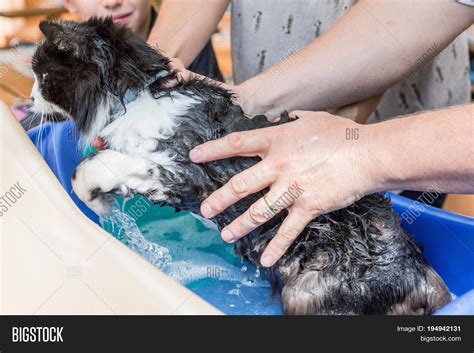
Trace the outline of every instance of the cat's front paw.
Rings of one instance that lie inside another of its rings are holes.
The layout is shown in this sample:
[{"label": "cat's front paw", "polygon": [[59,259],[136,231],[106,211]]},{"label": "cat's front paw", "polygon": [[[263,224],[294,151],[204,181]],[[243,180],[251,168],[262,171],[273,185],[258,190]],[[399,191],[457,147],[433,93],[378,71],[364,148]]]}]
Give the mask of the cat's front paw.
[{"label": "cat's front paw", "polygon": [[72,180],[72,185],[75,193],[86,205],[99,215],[110,213],[113,200],[113,194],[123,197],[130,197],[139,192],[151,182],[153,177],[149,171],[154,169],[152,163],[146,159],[134,157],[111,150],[104,150],[97,153],[94,153],[84,158],[73,173]]}]

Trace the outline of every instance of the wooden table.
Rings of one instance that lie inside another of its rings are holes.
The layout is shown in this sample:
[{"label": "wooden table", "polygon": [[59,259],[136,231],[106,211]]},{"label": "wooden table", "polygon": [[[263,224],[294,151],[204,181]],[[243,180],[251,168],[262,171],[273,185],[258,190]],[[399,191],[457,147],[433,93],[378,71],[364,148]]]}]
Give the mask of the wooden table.
[{"label": "wooden table", "polygon": [[30,98],[32,86],[34,81],[32,77],[28,77],[21,73],[9,64],[4,62],[0,62],[0,99],[6,102],[11,107],[15,101],[28,99]]},{"label": "wooden table", "polygon": [[38,7],[34,8],[26,8],[20,9],[6,10],[0,11],[0,17],[13,18],[24,17],[43,16],[50,17],[61,14],[67,11],[64,7]]}]

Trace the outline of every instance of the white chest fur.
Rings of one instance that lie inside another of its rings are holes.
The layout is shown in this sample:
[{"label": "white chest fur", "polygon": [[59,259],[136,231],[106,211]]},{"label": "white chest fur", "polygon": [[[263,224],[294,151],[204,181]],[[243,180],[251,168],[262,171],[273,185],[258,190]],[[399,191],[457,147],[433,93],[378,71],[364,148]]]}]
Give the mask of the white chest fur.
[{"label": "white chest fur", "polygon": [[179,93],[172,93],[171,97],[167,96],[156,99],[152,97],[147,90],[139,95],[136,99],[126,105],[126,111],[123,115],[119,115],[114,121],[101,131],[100,135],[104,137],[111,149],[130,155],[146,157],[162,165],[172,163],[172,157],[165,151],[156,151],[157,139],[166,139],[173,135],[174,130],[179,124],[180,116],[198,102],[198,100]]}]

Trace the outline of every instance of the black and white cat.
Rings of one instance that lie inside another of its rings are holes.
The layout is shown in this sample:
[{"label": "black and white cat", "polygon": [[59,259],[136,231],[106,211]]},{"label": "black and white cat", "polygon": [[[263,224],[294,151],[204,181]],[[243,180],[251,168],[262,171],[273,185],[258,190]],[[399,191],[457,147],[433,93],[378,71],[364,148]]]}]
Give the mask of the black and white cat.
[{"label": "black and white cat", "polygon": [[[107,149],[86,157],[77,168],[73,177],[73,186],[77,195],[98,213],[108,212],[112,195],[129,196],[140,193],[155,203],[166,204],[198,214],[200,202],[236,174],[258,162],[258,158],[232,158],[198,165],[191,162],[188,155],[192,148],[206,141],[224,136],[233,132],[272,126],[262,115],[249,120],[238,105],[233,104],[231,93],[213,83],[197,79],[180,83],[172,88],[164,88],[163,84],[176,77],[169,69],[169,60],[137,37],[127,28],[113,24],[111,19],[93,19],[86,22],[41,23],[40,27],[46,38],[34,54],[33,67],[36,77],[33,94],[36,107],[44,113],[60,113],[66,118],[73,119],[84,137],[90,141],[99,136],[107,142]],[[347,208],[315,218],[304,230],[287,252],[271,269],[272,281],[283,286],[281,294],[285,314],[430,314],[450,300],[449,292],[440,277],[426,261],[412,239],[403,229],[388,200],[378,193],[363,198]],[[237,254],[258,265],[261,252],[276,233],[286,215],[283,211],[268,222],[234,244]],[[221,230],[264,194],[264,190],[242,200],[212,219]],[[283,113],[278,125],[288,122],[288,115]]]}]

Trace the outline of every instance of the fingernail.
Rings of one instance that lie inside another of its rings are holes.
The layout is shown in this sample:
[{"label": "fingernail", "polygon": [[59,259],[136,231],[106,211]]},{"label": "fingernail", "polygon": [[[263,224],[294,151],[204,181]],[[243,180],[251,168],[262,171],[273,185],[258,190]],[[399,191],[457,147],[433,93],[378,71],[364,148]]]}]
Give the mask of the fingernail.
[{"label": "fingernail", "polygon": [[221,235],[222,239],[227,242],[233,242],[234,238],[234,236],[232,232],[228,229],[227,228],[223,230],[222,229]]},{"label": "fingernail", "polygon": [[264,255],[261,260],[261,265],[265,267],[269,267],[273,265],[274,263],[274,257],[272,255],[266,254],[268,255]]},{"label": "fingernail", "polygon": [[192,161],[196,162],[200,162],[199,161],[201,157],[201,152],[199,148],[195,148],[190,151],[189,155]]},{"label": "fingernail", "polygon": [[206,202],[203,202],[201,206],[201,213],[203,216],[207,218],[212,217],[213,213],[212,207]]}]

